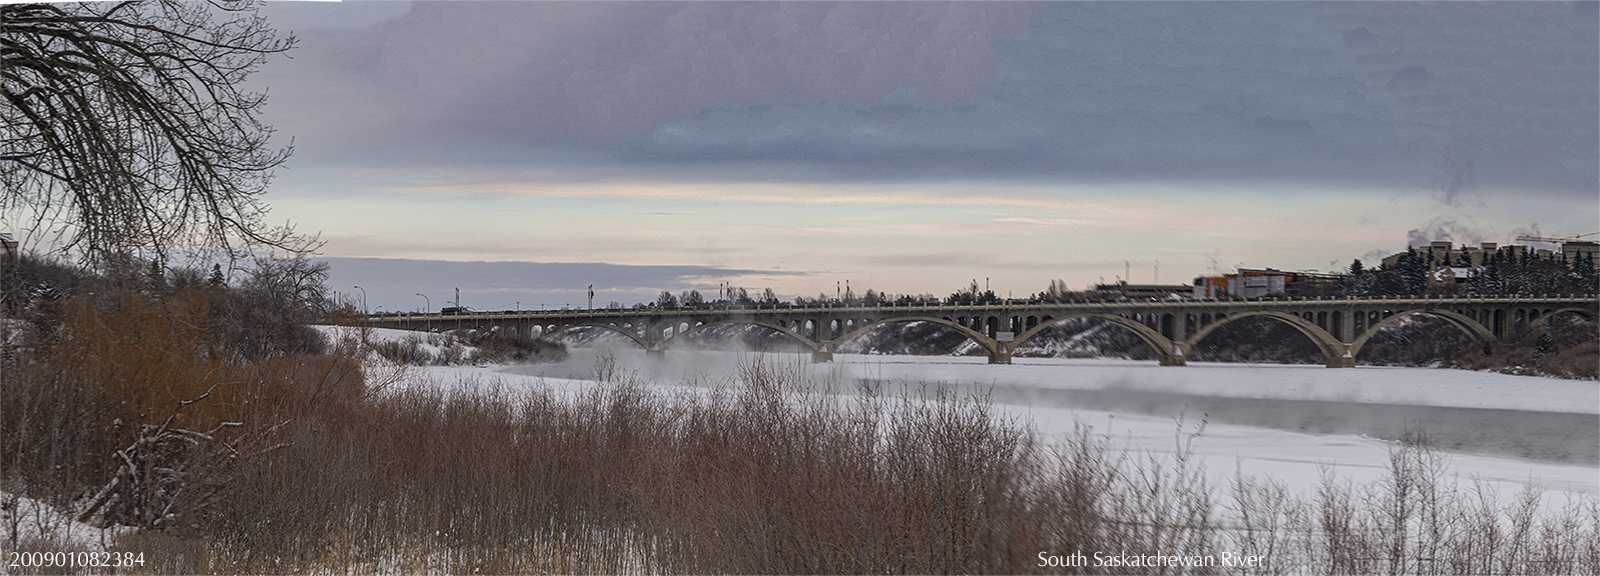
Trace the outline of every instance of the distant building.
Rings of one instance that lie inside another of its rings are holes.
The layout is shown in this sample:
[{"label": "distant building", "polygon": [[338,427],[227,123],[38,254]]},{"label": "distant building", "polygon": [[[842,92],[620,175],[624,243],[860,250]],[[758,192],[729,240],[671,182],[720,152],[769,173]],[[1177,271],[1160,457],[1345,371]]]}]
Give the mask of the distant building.
[{"label": "distant building", "polygon": [[1344,282],[1344,275],[1294,271],[1283,271],[1272,269],[1241,269],[1235,273],[1222,276],[1196,278],[1191,291],[1193,297],[1214,299],[1223,298],[1300,297],[1337,296]]},{"label": "distant building", "polygon": [[1592,262],[1600,262],[1600,242],[1586,241],[1569,241],[1562,244],[1561,249],[1561,254],[1565,257],[1568,262],[1573,262],[1577,259],[1582,258],[1590,260]]},{"label": "distant building", "polygon": [[1169,299],[1173,297],[1183,298],[1191,296],[1192,290],[1188,285],[1134,285],[1124,281],[1114,284],[1098,284],[1095,290],[1104,296],[1117,297],[1124,297],[1132,299]]},{"label": "distant building", "polygon": [[1450,267],[1440,267],[1434,270],[1429,279],[1430,285],[1441,285],[1464,284],[1476,275],[1476,268],[1452,266]]}]

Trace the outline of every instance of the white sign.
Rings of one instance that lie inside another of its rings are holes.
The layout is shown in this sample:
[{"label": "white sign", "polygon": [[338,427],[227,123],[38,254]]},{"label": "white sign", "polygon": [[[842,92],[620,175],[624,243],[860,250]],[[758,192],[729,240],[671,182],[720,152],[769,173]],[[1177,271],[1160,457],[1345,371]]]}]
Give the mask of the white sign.
[{"label": "white sign", "polygon": [[1009,342],[1015,340],[1015,332],[1009,331],[1003,331],[998,333],[997,331],[996,340],[1005,342]]}]

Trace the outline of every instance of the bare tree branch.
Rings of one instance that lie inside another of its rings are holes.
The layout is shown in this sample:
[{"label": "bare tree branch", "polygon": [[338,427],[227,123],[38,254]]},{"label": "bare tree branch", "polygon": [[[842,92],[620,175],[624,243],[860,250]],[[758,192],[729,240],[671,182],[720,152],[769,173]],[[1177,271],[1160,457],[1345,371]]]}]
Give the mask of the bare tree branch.
[{"label": "bare tree branch", "polygon": [[296,250],[299,239],[285,228],[269,229],[262,223],[267,207],[260,201],[273,173],[288,158],[293,146],[277,149],[267,146],[273,130],[256,119],[266,95],[242,90],[241,82],[270,56],[290,50],[294,37],[278,38],[250,1],[239,0],[193,3],[170,0],[145,0],[112,3],[0,4],[0,185],[0,209],[61,210],[68,248],[91,258],[109,253],[193,246],[220,248],[232,255],[258,246]]}]

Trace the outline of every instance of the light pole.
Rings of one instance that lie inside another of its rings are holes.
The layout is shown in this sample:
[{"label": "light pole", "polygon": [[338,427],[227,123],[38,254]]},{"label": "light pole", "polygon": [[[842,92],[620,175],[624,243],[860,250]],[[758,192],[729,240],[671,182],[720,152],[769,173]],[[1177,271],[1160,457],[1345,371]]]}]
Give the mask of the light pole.
[{"label": "light pole", "polygon": [[[421,293],[414,294],[420,296],[425,299],[425,308],[424,312],[425,316],[431,313],[431,300],[425,295]],[[427,329],[431,332],[431,318],[426,318],[427,325]]]},{"label": "light pole", "polygon": [[367,314],[367,299],[365,290],[361,286],[357,285],[353,287],[360,290],[361,290],[363,295],[362,301],[363,303],[363,314]]}]

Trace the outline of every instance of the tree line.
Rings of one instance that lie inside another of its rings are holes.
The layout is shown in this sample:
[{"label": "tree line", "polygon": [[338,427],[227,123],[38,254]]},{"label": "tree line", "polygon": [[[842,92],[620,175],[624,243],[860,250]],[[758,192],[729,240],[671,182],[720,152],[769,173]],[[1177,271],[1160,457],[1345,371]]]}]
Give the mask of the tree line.
[{"label": "tree line", "polygon": [[[1441,262],[1430,252],[1418,252],[1414,247],[1398,257],[1394,264],[1367,269],[1359,259],[1352,261],[1340,295],[1351,297],[1418,296],[1458,296],[1481,297],[1508,296],[1558,296],[1589,295],[1597,293],[1596,265],[1592,257],[1570,257],[1561,253],[1538,253],[1505,247],[1487,255],[1480,266],[1471,266],[1469,254],[1463,252],[1452,262]],[[1454,270],[1464,270],[1465,279],[1456,279]],[[1452,269],[1451,277],[1441,277],[1445,269]]]}]

